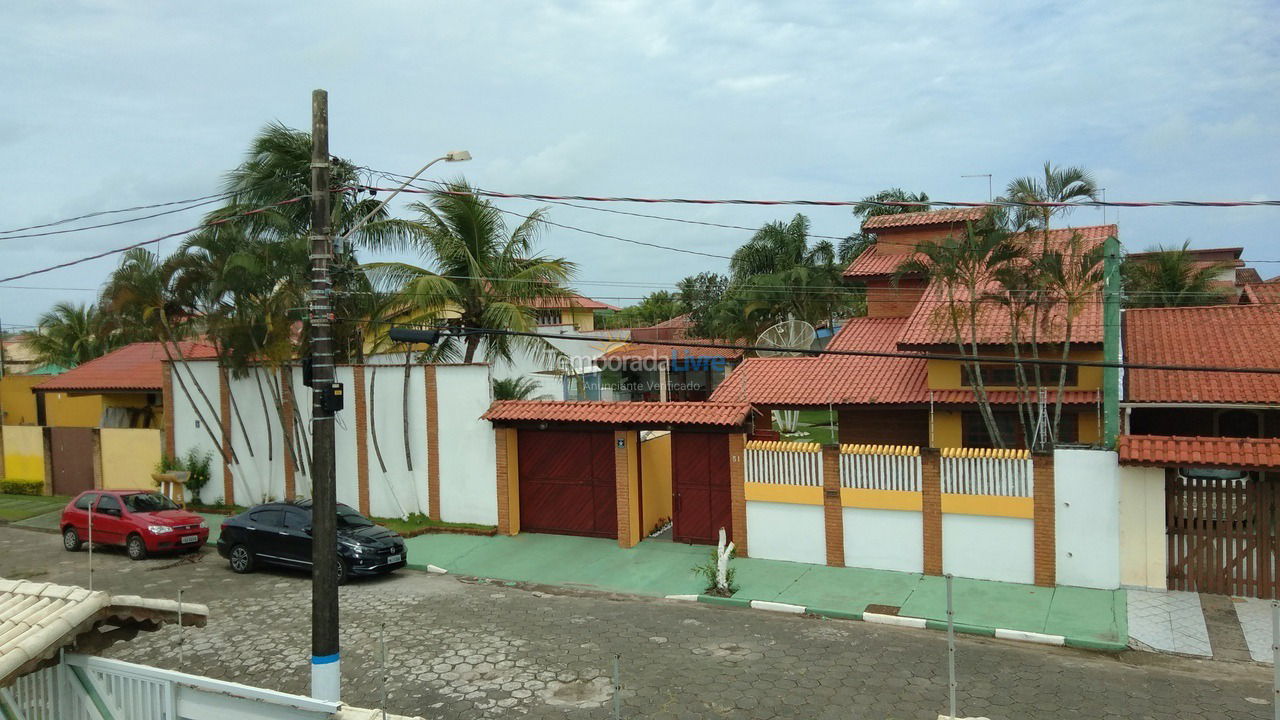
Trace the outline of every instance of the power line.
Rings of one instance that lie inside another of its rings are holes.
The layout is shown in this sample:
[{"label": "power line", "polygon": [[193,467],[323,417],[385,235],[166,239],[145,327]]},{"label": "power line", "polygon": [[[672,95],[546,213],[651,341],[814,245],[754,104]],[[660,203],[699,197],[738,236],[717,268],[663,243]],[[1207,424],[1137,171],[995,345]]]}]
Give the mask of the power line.
[{"label": "power line", "polygon": [[215,198],[183,207],[164,211],[148,215],[125,219],[107,223],[59,230],[12,235],[0,238],[0,240],[12,240],[57,235],[80,232],[122,225],[186,211],[195,208],[219,202],[224,197],[220,196]]},{"label": "power line", "polygon": [[225,191],[220,193],[183,200],[124,208],[91,212],[81,215],[50,222],[5,230],[0,230],[0,235],[4,235],[60,225],[100,216],[180,205],[184,205],[207,200],[214,200],[229,197],[233,192]]},{"label": "power line", "polygon": [[[548,225],[582,233],[632,244],[688,254],[730,260],[730,256],[704,252],[632,239],[591,230],[552,221],[542,217],[536,217],[535,220]],[[500,212],[528,219],[532,216],[494,206]]]},{"label": "power line", "polygon": [[87,256],[70,261],[7,277],[0,279],[0,284],[69,267],[93,260],[98,259],[148,245],[159,243],[164,240],[180,236],[206,228],[216,226],[240,218],[264,212],[274,207],[295,203],[310,197],[302,195],[233,215],[228,216],[183,230]]}]

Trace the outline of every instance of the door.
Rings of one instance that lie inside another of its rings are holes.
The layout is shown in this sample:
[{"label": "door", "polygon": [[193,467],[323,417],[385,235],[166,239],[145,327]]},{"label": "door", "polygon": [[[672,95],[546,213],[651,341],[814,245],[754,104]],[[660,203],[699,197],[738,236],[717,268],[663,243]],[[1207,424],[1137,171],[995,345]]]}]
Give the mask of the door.
[{"label": "door", "polygon": [[519,430],[518,435],[519,494],[520,528],[526,531],[617,538],[617,512],[612,431],[593,431]]},{"label": "door", "polygon": [[1280,505],[1274,482],[1253,476],[1243,478],[1203,476],[1187,477],[1171,471],[1166,482],[1167,542],[1167,583],[1169,589],[1264,598],[1277,598],[1278,569],[1277,528],[1280,523]]},{"label": "door", "polygon": [[50,431],[51,474],[54,495],[75,495],[83,491],[94,489],[94,428],[52,427]]},{"label": "door", "polygon": [[292,562],[284,555],[285,535],[283,512],[280,507],[267,507],[249,513],[246,529],[250,547],[255,555],[278,562]]},{"label": "door", "polygon": [[310,564],[312,560],[311,515],[301,508],[291,507],[284,507],[283,512],[283,528],[277,531],[277,541],[281,557],[300,564]]},{"label": "door", "polygon": [[129,528],[123,517],[122,507],[117,497],[109,494],[103,494],[100,498],[94,508],[93,521],[93,534],[94,542],[117,544],[123,544]]},{"label": "door", "polygon": [[724,527],[727,537],[732,537],[728,435],[719,433],[672,432],[673,538],[676,542],[713,545],[718,542],[719,530]]}]

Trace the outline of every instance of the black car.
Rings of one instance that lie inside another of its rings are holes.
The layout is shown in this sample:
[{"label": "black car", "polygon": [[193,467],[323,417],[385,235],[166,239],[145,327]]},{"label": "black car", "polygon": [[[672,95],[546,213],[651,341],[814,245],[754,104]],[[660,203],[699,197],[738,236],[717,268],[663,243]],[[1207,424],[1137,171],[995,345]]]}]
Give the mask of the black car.
[{"label": "black car", "polygon": [[[223,522],[217,545],[220,555],[229,559],[230,568],[237,573],[249,573],[261,562],[289,567],[308,568],[312,565],[312,508],[309,500],[258,505]],[[338,580],[341,585],[351,576],[384,574],[405,566],[407,557],[404,540],[395,532],[375,524],[347,505],[337,504],[338,564]]]}]

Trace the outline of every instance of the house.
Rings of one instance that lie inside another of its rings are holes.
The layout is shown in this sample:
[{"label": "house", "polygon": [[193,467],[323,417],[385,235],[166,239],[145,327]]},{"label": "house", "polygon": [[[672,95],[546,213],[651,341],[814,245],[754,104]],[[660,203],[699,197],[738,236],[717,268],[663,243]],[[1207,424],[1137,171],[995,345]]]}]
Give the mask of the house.
[{"label": "house", "polygon": [[[1146,557],[1147,570],[1126,582],[1183,590],[1273,598],[1280,594],[1280,572],[1275,571],[1275,560],[1280,557],[1280,532],[1272,518],[1279,496],[1276,480],[1280,475],[1280,374],[1266,373],[1130,369],[1124,372],[1121,433],[1117,449],[1121,466],[1148,472],[1144,480],[1122,489],[1133,516],[1144,520],[1126,544],[1126,552]],[[1199,307],[1135,309],[1123,313],[1125,363],[1280,370],[1280,312],[1270,303]]]},{"label": "house", "polygon": [[1280,278],[1274,278],[1265,282],[1253,282],[1245,284],[1242,289],[1239,300],[1240,304],[1269,305],[1280,305]]},{"label": "house", "polygon": [[525,306],[533,309],[537,325],[541,328],[547,327],[570,326],[574,331],[587,332],[596,330],[594,314],[597,311],[620,311],[618,307],[576,294],[571,293],[564,297],[550,298],[536,298]]},{"label": "house", "polygon": [[[992,443],[960,360],[824,354],[818,357],[749,358],[712,393],[711,400],[748,402],[759,408],[778,410],[825,408],[837,413],[839,442],[940,447],[990,447]],[[863,231],[874,231],[878,240],[851,263],[843,277],[866,286],[868,315],[849,319],[826,348],[832,351],[953,355],[958,352],[952,330],[941,314],[948,301],[940,285],[921,275],[894,276],[903,262],[916,256],[917,243],[964,232],[964,224],[982,218],[981,208],[934,211],[872,217],[863,224]],[[983,363],[981,370],[998,428],[1015,445],[1025,445],[1017,417],[1019,394],[1015,378],[1010,324],[1004,308],[984,303],[977,318],[979,354],[1011,358],[1009,363]],[[1090,445],[1102,434],[1099,405],[1102,374],[1098,367],[1067,367],[1059,443]],[[1083,303],[1071,335],[1070,360],[1102,360],[1102,305],[1100,288],[1096,299]],[[1048,241],[1062,248],[1076,236],[1084,246],[1099,245],[1118,231],[1112,225],[1051,230]],[[1041,359],[1060,359],[1066,331],[1061,311],[1037,335]],[[1045,404],[1051,413],[1057,396],[1058,366],[1047,366]],[[1013,237],[1033,248],[1040,243],[1040,234]]]},{"label": "house", "polygon": [[[618,345],[603,353],[595,362],[608,376],[604,382],[611,385],[616,399],[626,401],[704,401],[743,359],[744,351],[738,348],[692,347],[681,342],[703,342],[716,345],[741,345],[746,343],[726,340],[693,340],[687,335],[694,322],[685,314],[647,328],[631,329],[631,342]],[[665,340],[677,344],[663,344]]]},{"label": "house", "polygon": [[[1244,249],[1240,247],[1186,249],[1186,253],[1189,257],[1193,266],[1197,268],[1218,268],[1212,284],[1217,289],[1222,290],[1229,301],[1234,302],[1241,297],[1243,290],[1247,285],[1262,282],[1256,269],[1247,266],[1241,258]],[[1126,262],[1140,263],[1160,255],[1163,251],[1126,253]]]}]

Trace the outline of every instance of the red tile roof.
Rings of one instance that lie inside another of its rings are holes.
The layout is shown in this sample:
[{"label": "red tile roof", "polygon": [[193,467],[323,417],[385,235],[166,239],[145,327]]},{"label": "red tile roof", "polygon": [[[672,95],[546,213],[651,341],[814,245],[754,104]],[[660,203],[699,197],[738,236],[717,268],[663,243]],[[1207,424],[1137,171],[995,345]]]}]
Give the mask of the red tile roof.
[{"label": "red tile roof", "polygon": [[[90,393],[99,392],[142,392],[161,391],[163,384],[163,363],[167,358],[160,342],[142,342],[128,345],[56,376],[35,387],[33,391]],[[181,353],[188,359],[208,359],[218,357],[214,345],[193,341],[180,341]],[[171,344],[168,349],[178,356]]]},{"label": "red tile roof", "polygon": [[1280,284],[1273,280],[1265,283],[1253,283],[1245,285],[1241,300],[1241,304],[1259,304],[1280,305]]},{"label": "red tile roof", "polygon": [[571,294],[563,297],[538,297],[519,302],[523,306],[533,308],[551,308],[596,309],[621,310],[618,307],[575,294]]},{"label": "red tile roof", "polygon": [[[1224,305],[1201,307],[1133,309],[1124,312],[1124,349],[1126,361],[1137,364],[1163,364],[1280,368],[1280,309],[1265,305]],[[1280,375],[1132,369],[1125,373],[1126,397],[1130,402],[1165,403],[1280,403]]]},{"label": "red tile roof", "polygon": [[855,278],[862,277],[890,276],[894,274],[899,266],[908,260],[922,258],[919,253],[880,253],[878,244],[874,243],[856,257],[843,272],[843,277]]},{"label": "red tile roof", "polygon": [[[668,362],[673,356],[678,359],[685,358],[709,358],[722,357],[729,361],[736,361],[742,358],[744,350],[713,347],[700,347],[680,345],[626,343],[606,352],[597,360],[597,364],[612,360],[639,359],[650,359]],[[746,344],[723,340],[708,340],[704,342],[719,344]],[[698,342],[695,338],[684,342]]]},{"label": "red tile roof", "polygon": [[1231,438],[1121,435],[1118,444],[1119,459],[1122,464],[1167,467],[1195,467],[1245,469],[1280,469],[1280,439],[1247,439]]},{"label": "red tile roof", "polygon": [[862,229],[866,231],[875,229],[957,223],[980,220],[986,213],[986,207],[976,208],[955,208],[927,211],[872,216],[863,222]]},{"label": "red tile roof", "polygon": [[496,401],[481,418],[496,422],[536,422],[585,423],[615,425],[705,425],[735,427],[745,424],[750,412],[750,406],[744,403],[710,402],[661,402],[529,401]]},{"label": "red tile roof", "polygon": [[[943,290],[932,282],[911,315],[909,324],[898,339],[898,343],[903,346],[954,345],[954,335],[945,313],[946,302]],[[1010,341],[1010,325],[1007,309],[992,302],[980,305],[978,319],[979,343],[987,345],[1007,345]],[[1080,313],[1073,321],[1072,342],[1076,344],[1098,344],[1102,342],[1102,315],[1101,292],[1100,287],[1096,297],[1084,303]],[[1074,233],[1079,233],[1086,246],[1102,243],[1108,237],[1116,233],[1116,225],[1105,225],[1051,230],[1049,240],[1051,244],[1066,243]],[[1050,317],[1048,327],[1041,327],[1037,334],[1037,341],[1041,343],[1060,343],[1065,335],[1065,307],[1060,307]],[[1013,236],[1028,242],[1033,249],[1038,247],[1039,235],[1033,233]],[[1030,337],[1030,330],[1025,330],[1024,337]]]}]

